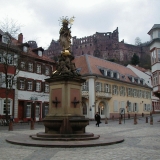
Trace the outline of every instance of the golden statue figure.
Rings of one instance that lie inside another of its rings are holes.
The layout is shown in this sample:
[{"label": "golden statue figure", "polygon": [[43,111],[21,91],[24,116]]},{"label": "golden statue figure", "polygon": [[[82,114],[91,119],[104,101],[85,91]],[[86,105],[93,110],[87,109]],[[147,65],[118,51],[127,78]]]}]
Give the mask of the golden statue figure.
[{"label": "golden statue figure", "polygon": [[[70,51],[71,53],[70,49],[71,43],[71,37],[72,39],[71,32],[71,26],[74,20],[74,17],[73,17],[69,19],[66,17],[64,18],[63,16],[60,20],[60,21],[62,24],[62,26],[59,32],[60,36],[59,37],[59,41],[62,47],[62,54],[66,56],[71,54]],[[70,24],[70,28],[69,26]]]}]

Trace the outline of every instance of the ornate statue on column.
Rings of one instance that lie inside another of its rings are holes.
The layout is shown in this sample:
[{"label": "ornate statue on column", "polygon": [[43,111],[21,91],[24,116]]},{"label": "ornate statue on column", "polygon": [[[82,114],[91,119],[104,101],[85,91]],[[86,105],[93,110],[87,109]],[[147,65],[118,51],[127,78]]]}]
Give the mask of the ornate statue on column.
[{"label": "ornate statue on column", "polygon": [[71,34],[71,30],[70,30],[75,17],[71,17],[70,19],[67,17],[63,17],[59,20],[62,26],[59,32],[60,36],[59,37],[59,41],[62,48],[61,54],[62,55],[58,56],[58,62],[57,67],[55,73],[54,71],[52,77],[59,75],[65,75],[76,76],[80,76],[80,74],[78,74],[74,63],[71,61],[75,58],[73,57],[75,56],[71,55],[71,38],[72,38]]}]

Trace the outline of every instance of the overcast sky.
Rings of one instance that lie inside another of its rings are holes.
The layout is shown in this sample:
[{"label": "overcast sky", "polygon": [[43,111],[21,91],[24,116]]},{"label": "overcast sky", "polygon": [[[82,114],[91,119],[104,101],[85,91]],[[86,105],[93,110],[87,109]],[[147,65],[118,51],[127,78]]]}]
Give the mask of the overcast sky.
[{"label": "overcast sky", "polygon": [[119,31],[119,41],[123,40],[127,43],[131,44],[135,44],[135,38],[139,37],[143,43],[150,40],[149,34],[147,34],[154,24],[160,24],[160,0],[0,0],[1,7],[0,12],[0,21],[2,21],[8,16],[9,19],[12,19],[21,25],[21,31],[24,36],[24,42],[31,40],[36,40],[39,47],[47,48],[49,45],[52,39],[58,40],[59,36],[59,31],[61,27],[58,20],[63,16],[67,16],[69,17],[75,16],[75,20],[72,27],[72,36],[77,36],[77,38],[81,38],[87,36],[93,35],[97,32],[111,32],[118,27]]}]

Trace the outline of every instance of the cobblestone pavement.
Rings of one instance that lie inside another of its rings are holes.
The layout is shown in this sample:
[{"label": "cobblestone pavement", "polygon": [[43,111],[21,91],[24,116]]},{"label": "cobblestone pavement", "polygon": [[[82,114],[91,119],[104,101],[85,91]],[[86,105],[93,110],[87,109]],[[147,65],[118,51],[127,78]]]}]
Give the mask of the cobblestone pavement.
[{"label": "cobblestone pavement", "polygon": [[160,120],[160,115],[153,115],[153,125],[150,125],[150,123],[145,123],[145,118],[138,118],[138,124],[136,125],[133,124],[133,119],[127,120],[122,122],[122,124],[118,124],[118,121],[109,120],[108,124],[105,124],[103,120],[99,127],[96,127],[94,121],[91,121],[89,126],[85,127],[87,132],[91,132],[95,134],[115,136],[125,136],[125,141],[121,143],[112,145],[96,147],[76,148],[52,148],[34,147],[30,147],[10,144],[5,141],[5,138],[9,136],[23,134],[28,134],[26,135],[34,134],[38,132],[44,131],[44,126],[41,124],[35,124],[35,130],[30,130],[29,125],[25,124],[16,124],[12,127],[14,127],[14,131],[8,131],[8,127],[0,126],[0,160],[98,160],[156,160],[160,160],[160,122],[157,121]]}]

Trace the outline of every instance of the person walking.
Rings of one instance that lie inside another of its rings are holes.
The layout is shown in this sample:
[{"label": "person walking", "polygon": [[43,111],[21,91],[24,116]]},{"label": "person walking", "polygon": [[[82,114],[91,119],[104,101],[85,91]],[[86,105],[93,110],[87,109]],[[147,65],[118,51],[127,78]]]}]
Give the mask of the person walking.
[{"label": "person walking", "polygon": [[100,119],[101,121],[101,118],[99,114],[99,113],[98,111],[95,115],[95,119],[97,123],[96,122],[96,126],[100,127],[99,126],[100,122],[101,123]]}]

